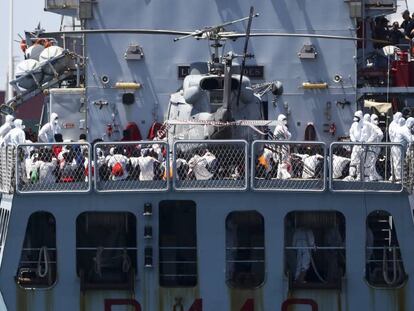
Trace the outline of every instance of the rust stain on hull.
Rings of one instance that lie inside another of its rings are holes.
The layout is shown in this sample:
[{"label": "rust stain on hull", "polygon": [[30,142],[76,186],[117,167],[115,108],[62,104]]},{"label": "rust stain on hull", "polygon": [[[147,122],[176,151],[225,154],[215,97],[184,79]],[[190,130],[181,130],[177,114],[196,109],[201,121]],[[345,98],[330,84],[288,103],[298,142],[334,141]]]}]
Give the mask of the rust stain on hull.
[{"label": "rust stain on hull", "polygon": [[[198,286],[191,288],[169,288],[161,287],[158,289],[159,297],[159,311],[170,311],[174,310],[174,305],[177,305],[175,311],[181,311],[181,305],[184,311],[188,310],[196,299],[201,298],[199,293],[200,293]],[[181,304],[176,304],[178,299],[181,300]]]},{"label": "rust stain on hull", "polygon": [[254,299],[254,311],[264,311],[263,292],[263,288],[253,289],[241,289],[229,288],[228,291],[230,305],[229,310],[232,311],[240,311],[241,309],[248,299]]}]

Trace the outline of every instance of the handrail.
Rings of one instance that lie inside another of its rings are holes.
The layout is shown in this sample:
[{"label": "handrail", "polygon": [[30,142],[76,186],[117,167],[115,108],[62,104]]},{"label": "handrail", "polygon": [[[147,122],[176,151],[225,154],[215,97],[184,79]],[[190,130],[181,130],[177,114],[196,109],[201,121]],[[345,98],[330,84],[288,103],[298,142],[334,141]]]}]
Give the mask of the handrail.
[{"label": "handrail", "polygon": [[[388,193],[403,192],[403,186],[402,181],[403,173],[403,166],[405,153],[402,144],[397,143],[379,142],[366,143],[360,142],[333,142],[330,146],[329,181],[329,188],[331,192],[365,192]],[[343,172],[345,167],[344,160],[348,161],[350,167],[348,176],[344,177]],[[390,163],[392,167],[392,172],[387,171]],[[380,166],[380,171],[376,171],[378,166]]]},{"label": "handrail", "polygon": [[[94,144],[93,155],[94,179],[95,191],[100,192],[153,192],[168,191],[170,186],[170,164],[168,160],[169,151],[169,147],[167,143],[163,141],[130,141],[126,142],[102,142]],[[162,176],[154,174],[154,168],[156,164],[159,168],[159,172]],[[119,167],[118,171],[114,171],[115,166]],[[106,170],[102,173],[101,169]]]},{"label": "handrail", "polygon": [[[327,157],[326,146],[324,142],[304,141],[285,141],[279,140],[275,141],[267,140],[257,140],[252,143],[251,152],[251,166],[250,170],[251,180],[251,189],[258,191],[324,192],[326,188],[326,162]],[[269,166],[268,161],[274,164]],[[318,164],[322,161],[322,165]]]},{"label": "handrail", "polygon": [[[409,187],[407,172],[410,158],[409,153],[404,164],[407,169],[403,169],[404,154],[402,145],[395,143],[375,143],[333,142],[328,149],[323,142],[299,141],[280,141],[258,140],[249,144],[242,140],[180,140],[174,142],[173,148],[163,141],[102,142],[94,145],[92,158],[90,155],[92,151],[90,144],[77,142],[63,143],[40,143],[22,144],[16,147],[16,152],[12,155],[16,160],[13,169],[7,169],[5,150],[15,150],[9,147],[1,147],[2,155],[1,162],[6,179],[12,180],[15,172],[15,187],[18,194],[51,193],[65,193],[69,190],[74,193],[90,192],[93,182],[95,192],[140,192],[169,191],[171,186],[175,191],[244,191],[249,188],[254,191],[324,192],[328,182],[330,192],[375,192],[379,193],[400,192]],[[85,146],[88,155],[85,159],[86,171],[77,172],[82,175],[78,182],[67,181],[39,182],[36,176],[33,180],[23,175],[25,170],[25,160],[29,158],[30,150],[52,149],[53,146]],[[110,147],[132,148],[137,145],[142,150],[156,145],[162,149],[161,162],[163,176],[151,181],[128,177],[105,181],[100,180],[99,173],[100,165],[106,161],[106,153],[99,161],[97,151],[103,149],[108,154]],[[336,156],[346,157],[351,162],[351,150],[356,146],[361,148],[360,174],[365,171],[364,165],[367,161],[367,154],[374,151],[380,154],[380,158],[377,162],[383,169],[380,174],[388,179],[391,171],[383,164],[391,161],[392,157],[385,158],[385,163],[383,156],[390,155],[392,150],[399,150],[401,155],[398,178],[404,179],[404,183],[384,181],[348,180],[336,177],[336,171],[334,165]],[[179,157],[184,155],[184,162],[188,163],[200,147],[207,148],[218,160],[225,159],[224,165],[216,165],[209,177],[199,179],[185,175],[178,168]],[[264,149],[270,150],[272,161],[280,161],[284,151],[288,156],[294,174],[287,178],[279,178],[276,174],[277,163],[273,163],[274,173],[267,175],[258,169],[258,160]],[[318,169],[306,167],[306,158],[313,156],[320,157]],[[4,179],[1,191],[6,192]],[[306,178],[302,167],[306,168]],[[288,149],[287,154],[282,148]],[[251,152],[246,152],[250,146]],[[227,161],[230,157],[234,161]]]},{"label": "handrail", "polygon": [[65,143],[33,143],[19,144],[16,148],[16,154],[17,158],[15,166],[16,178],[16,190],[19,194],[36,193],[66,193],[70,191],[74,193],[88,193],[91,189],[91,182],[89,176],[91,176],[91,167],[89,159],[91,150],[91,144],[82,142],[69,142]]}]

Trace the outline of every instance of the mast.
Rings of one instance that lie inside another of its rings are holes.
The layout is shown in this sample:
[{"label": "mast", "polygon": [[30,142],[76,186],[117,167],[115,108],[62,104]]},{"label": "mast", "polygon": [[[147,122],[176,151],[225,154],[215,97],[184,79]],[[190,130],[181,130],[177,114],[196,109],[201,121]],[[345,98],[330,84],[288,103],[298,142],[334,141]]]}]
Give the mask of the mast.
[{"label": "mast", "polygon": [[13,0],[9,0],[9,24],[10,22],[9,29],[9,58],[8,73],[7,94],[7,100],[9,100],[14,97],[13,96],[13,88],[10,84],[9,82],[14,79],[14,75],[13,48]]}]

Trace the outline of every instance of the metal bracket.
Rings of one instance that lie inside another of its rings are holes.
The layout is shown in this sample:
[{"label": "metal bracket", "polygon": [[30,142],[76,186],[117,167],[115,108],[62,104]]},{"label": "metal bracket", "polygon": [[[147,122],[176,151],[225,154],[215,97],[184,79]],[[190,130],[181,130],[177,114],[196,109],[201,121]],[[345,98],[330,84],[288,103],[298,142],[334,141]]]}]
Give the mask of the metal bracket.
[{"label": "metal bracket", "polygon": [[305,44],[303,46],[298,54],[298,57],[301,59],[315,59],[317,55],[316,48],[311,44]]},{"label": "metal bracket", "polygon": [[143,48],[140,45],[136,44],[133,44],[129,45],[124,55],[124,58],[127,60],[141,60],[144,56]]}]

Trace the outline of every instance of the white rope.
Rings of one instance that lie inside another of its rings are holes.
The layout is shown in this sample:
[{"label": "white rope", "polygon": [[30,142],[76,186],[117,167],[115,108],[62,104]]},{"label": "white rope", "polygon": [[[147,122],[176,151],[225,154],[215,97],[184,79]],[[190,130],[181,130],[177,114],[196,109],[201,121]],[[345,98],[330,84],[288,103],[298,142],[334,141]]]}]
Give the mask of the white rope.
[{"label": "white rope", "polygon": [[393,285],[396,283],[397,279],[398,272],[397,271],[397,261],[396,248],[394,247],[392,248],[393,256],[393,260],[392,258],[393,265],[393,269],[392,273],[393,277],[391,281],[389,278],[387,258],[387,251],[385,247],[383,250],[383,277],[385,282],[389,285]]},{"label": "white rope", "polygon": [[[45,246],[44,246],[40,248],[39,253],[38,261],[37,266],[37,275],[42,278],[43,278],[48,274],[49,270],[49,261],[48,248]],[[45,271],[42,271],[42,258],[43,256],[44,270]]]}]

